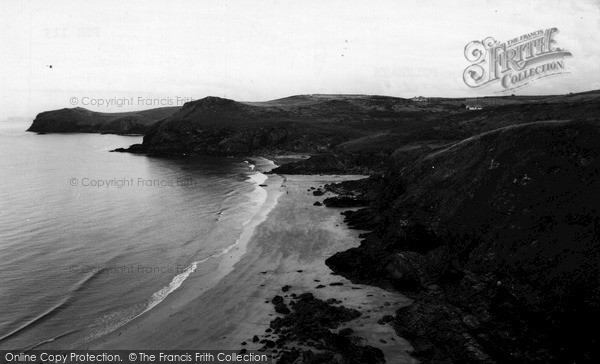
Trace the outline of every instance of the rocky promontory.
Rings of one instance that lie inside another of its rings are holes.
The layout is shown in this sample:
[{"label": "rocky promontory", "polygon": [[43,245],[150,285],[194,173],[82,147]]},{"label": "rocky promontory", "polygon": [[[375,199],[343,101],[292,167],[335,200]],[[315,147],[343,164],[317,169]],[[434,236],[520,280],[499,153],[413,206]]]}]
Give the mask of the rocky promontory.
[{"label": "rocky promontory", "polygon": [[[242,102],[216,97],[209,97],[186,103],[181,109],[152,128],[146,135],[140,148],[151,154],[201,155],[222,156],[238,156],[255,154],[302,152],[313,153],[325,152],[342,143],[359,138],[379,128],[389,128],[394,114],[402,112],[403,107],[410,101],[398,98],[356,95],[303,95],[265,102]],[[377,114],[380,108],[391,109],[388,113]],[[376,121],[381,125],[367,125],[367,120]]]},{"label": "rocky promontory", "polygon": [[134,112],[110,113],[103,113],[91,111],[80,107],[75,108],[67,108],[44,112],[37,115],[28,131],[42,133],[74,133],[78,132],[91,133],[126,134],[142,134],[146,133],[151,125],[175,112],[179,108],[175,107],[160,108]]}]

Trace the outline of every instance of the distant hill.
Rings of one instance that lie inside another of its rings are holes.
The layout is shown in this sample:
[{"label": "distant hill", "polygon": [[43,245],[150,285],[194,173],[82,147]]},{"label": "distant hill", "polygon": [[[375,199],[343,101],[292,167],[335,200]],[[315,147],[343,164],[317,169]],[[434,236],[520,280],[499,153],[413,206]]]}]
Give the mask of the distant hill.
[{"label": "distant hill", "polygon": [[[507,126],[550,120],[570,120],[590,118],[600,113],[600,91],[593,91],[579,94],[566,95],[487,98],[495,101],[479,110],[468,110],[462,106],[481,99],[455,99],[431,98],[424,102],[412,102],[407,100],[403,103],[394,104],[392,100],[386,109],[371,113],[373,117],[371,122],[363,120],[355,124],[362,125],[368,124],[374,128],[363,130],[362,135],[356,137],[345,134],[346,138],[322,149],[320,153],[328,153],[330,157],[314,156],[319,160],[309,159],[285,165],[274,171],[284,173],[301,173],[314,171],[314,166],[325,161],[324,169],[331,172],[339,166],[346,169],[349,164],[357,164],[352,172],[360,172],[371,166],[378,166],[390,156],[409,162],[415,157],[452,144],[475,135]],[[345,170],[339,168],[336,172],[340,173]],[[350,123],[344,132],[351,128]]]},{"label": "distant hill", "polygon": [[[600,118],[591,113],[586,120],[562,121],[541,121],[507,126],[470,137],[449,146],[421,152],[407,161],[405,152],[396,155],[383,179],[367,185],[376,196],[369,208],[347,215],[352,226],[373,228],[359,247],[335,255],[326,261],[332,269],[356,282],[373,284],[410,293],[416,302],[398,311],[394,323],[399,334],[413,343],[416,356],[427,361],[567,362],[592,362],[600,356],[598,326],[600,318],[600,196],[597,192],[600,181]],[[578,115],[582,110],[566,108]]]},{"label": "distant hill", "polygon": [[133,112],[111,113],[103,113],[91,111],[84,108],[77,107],[68,109],[68,108],[44,112],[37,115],[28,131],[43,133],[63,133],[76,132],[99,133],[126,134],[143,134],[148,131],[149,126],[162,119],[169,116],[179,109],[176,107],[167,107]]},{"label": "distant hill", "polygon": [[[494,97],[495,103],[476,111],[467,110],[465,106],[472,99],[454,99],[432,98],[424,102],[384,96],[354,95],[299,95],[265,102],[242,102],[214,97],[209,97],[185,104],[179,111],[163,121],[149,132],[141,145],[134,151],[162,154],[238,155],[294,152],[311,153],[373,153],[387,156],[396,150],[412,143],[423,143],[429,145],[450,143],[484,131],[511,124],[556,118],[565,119],[576,117],[573,113],[587,114],[591,110],[600,110],[597,102],[598,95],[575,101],[568,97],[551,96],[545,97]],[[577,110],[570,108],[576,102]]]},{"label": "distant hill", "polygon": [[[509,125],[546,120],[569,120],[600,112],[600,91],[591,91],[577,94],[544,96],[511,96],[476,98],[425,98],[421,101],[383,96],[357,95],[300,95],[264,102],[242,102],[215,97],[208,97],[187,103],[180,108],[165,108],[125,113],[99,113],[80,108],[56,110],[38,114],[29,130],[39,132],[145,133],[143,143],[125,151],[156,154],[229,156],[233,155],[302,153],[309,154],[329,154],[328,159],[340,166],[365,162],[357,169],[362,170],[373,164],[377,165],[399,150],[442,147],[470,136]],[[469,110],[464,107],[476,103],[482,105],[483,110]],[[315,163],[307,161],[286,168],[302,171],[302,163]],[[346,161],[350,154],[353,161]]]}]

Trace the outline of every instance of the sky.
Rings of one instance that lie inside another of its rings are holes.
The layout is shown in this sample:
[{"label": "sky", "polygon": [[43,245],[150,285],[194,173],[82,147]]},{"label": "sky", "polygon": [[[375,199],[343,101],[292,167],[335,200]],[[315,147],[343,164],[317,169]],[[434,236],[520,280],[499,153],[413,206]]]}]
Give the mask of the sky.
[{"label": "sky", "polygon": [[566,73],[537,80],[510,93],[520,94],[557,94],[600,89],[600,0],[456,1],[447,0],[411,1],[261,1],[52,1],[2,0],[0,15],[0,120],[11,116],[28,117],[47,110],[78,106],[97,111],[115,112],[179,105],[186,101],[211,95],[243,101],[263,101],[299,94],[331,93],[384,95],[402,97],[424,96],[467,97],[504,94],[499,84],[473,89],[463,82],[463,70],[470,65],[464,54],[466,43],[491,37],[501,42],[541,29],[556,27],[559,31],[555,37],[558,46],[573,54],[564,59]]}]

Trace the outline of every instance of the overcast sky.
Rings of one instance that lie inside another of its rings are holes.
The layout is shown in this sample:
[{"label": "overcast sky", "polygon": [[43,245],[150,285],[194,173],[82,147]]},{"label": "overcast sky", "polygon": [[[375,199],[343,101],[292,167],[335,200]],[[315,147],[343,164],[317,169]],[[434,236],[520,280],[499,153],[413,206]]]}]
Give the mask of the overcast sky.
[{"label": "overcast sky", "polygon": [[[12,116],[32,116],[46,110],[73,106],[70,100],[76,96],[80,106],[99,111],[118,111],[151,108],[137,105],[138,98],[199,98],[212,95],[244,101],[268,100],[298,94],[323,93],[346,93],[377,94],[403,97],[422,96],[463,96],[492,95],[501,90],[500,85],[472,90],[463,83],[462,73],[469,64],[463,53],[468,42],[491,36],[502,42],[535,30],[556,27],[560,30],[555,38],[558,46],[572,52],[573,56],[564,60],[568,73],[539,80],[517,90],[516,94],[550,94],[600,89],[600,0],[456,1],[255,1],[3,1],[1,6],[0,119]],[[124,107],[80,105],[85,99],[135,98],[134,105]]]}]

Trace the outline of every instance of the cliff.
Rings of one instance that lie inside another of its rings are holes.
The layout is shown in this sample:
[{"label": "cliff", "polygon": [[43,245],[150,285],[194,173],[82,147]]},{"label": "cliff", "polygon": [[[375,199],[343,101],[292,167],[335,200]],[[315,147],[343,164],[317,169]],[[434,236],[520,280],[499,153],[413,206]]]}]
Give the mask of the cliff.
[{"label": "cliff", "polygon": [[546,121],[508,126],[471,137],[447,147],[406,156],[405,151],[397,151],[385,176],[361,188],[372,195],[370,207],[345,214],[351,226],[370,230],[359,247],[337,254],[326,261],[332,269],[352,280],[402,291],[414,298],[416,303],[398,311],[393,323],[399,334],[413,343],[416,357],[428,361],[490,361],[509,362],[588,361],[599,358],[597,326],[600,318],[600,198],[596,190],[600,182],[600,148],[596,145],[600,134],[599,118],[573,121]]},{"label": "cliff", "polygon": [[[390,104],[370,113],[372,119],[361,120],[362,125],[370,125],[369,129],[364,131],[361,136],[355,138],[349,137],[320,150],[319,154],[308,159],[284,165],[272,172],[277,173],[358,173],[379,172],[385,169],[386,162],[393,153],[396,158],[403,158],[405,163],[412,163],[414,158],[451,145],[467,138],[489,131],[508,126],[548,120],[570,120],[586,118],[600,113],[600,92],[593,91],[576,94],[555,96],[503,97],[476,99],[430,99],[427,103]],[[475,111],[465,110],[463,104],[484,103],[483,109]]]},{"label": "cliff", "polygon": [[354,95],[302,95],[265,102],[243,102],[213,97],[209,97],[187,103],[177,112],[163,121],[147,133],[141,146],[134,147],[134,150],[155,154],[193,154],[221,156],[296,152],[309,153],[325,153],[346,142],[367,137],[376,133],[395,129],[403,122],[413,125],[418,121],[434,120],[441,113],[455,112],[455,106],[442,106],[436,111],[416,108],[411,101],[399,98],[376,96]]},{"label": "cliff", "polygon": [[179,108],[175,107],[160,108],[134,112],[112,113],[103,113],[91,111],[84,108],[77,107],[69,109],[67,108],[44,112],[37,115],[28,131],[43,133],[68,133],[75,132],[98,133],[125,134],[142,134],[146,133],[151,125],[160,120],[174,113]]}]

